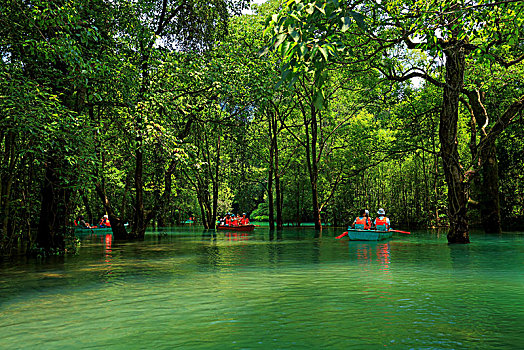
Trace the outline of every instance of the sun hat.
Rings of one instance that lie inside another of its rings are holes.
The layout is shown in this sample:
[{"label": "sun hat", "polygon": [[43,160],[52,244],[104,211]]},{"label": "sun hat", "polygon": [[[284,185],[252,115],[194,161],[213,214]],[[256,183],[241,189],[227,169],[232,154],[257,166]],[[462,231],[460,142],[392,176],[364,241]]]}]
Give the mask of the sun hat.
[{"label": "sun hat", "polygon": [[382,208],[380,208],[377,213],[377,214],[381,215],[385,215],[385,210]]}]

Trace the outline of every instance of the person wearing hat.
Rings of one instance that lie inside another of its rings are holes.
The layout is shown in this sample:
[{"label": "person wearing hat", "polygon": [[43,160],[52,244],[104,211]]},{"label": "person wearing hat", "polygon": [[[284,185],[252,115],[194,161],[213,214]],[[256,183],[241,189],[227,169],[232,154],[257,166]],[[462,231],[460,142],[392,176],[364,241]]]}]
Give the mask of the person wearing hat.
[{"label": "person wearing hat", "polygon": [[249,225],[249,223],[250,223],[248,218],[246,217],[246,213],[243,213],[243,215],[241,219],[240,220],[240,224],[243,225]]},{"label": "person wearing hat", "polygon": [[240,221],[240,217],[236,214],[232,214],[231,225],[232,226],[239,226]]},{"label": "person wearing hat", "polygon": [[228,212],[226,215],[226,217],[224,219],[225,226],[231,226],[231,214]]},{"label": "person wearing hat", "polygon": [[372,219],[370,217],[369,210],[366,209],[365,212],[366,222],[369,229],[371,229],[372,223]]},{"label": "person wearing hat", "polygon": [[110,220],[109,222],[108,215],[106,214],[101,218],[99,223],[99,227],[111,227]]},{"label": "person wearing hat", "polygon": [[375,228],[380,231],[388,231],[390,228],[390,220],[385,215],[385,210],[382,208],[380,208],[377,213],[378,215],[374,222]]}]

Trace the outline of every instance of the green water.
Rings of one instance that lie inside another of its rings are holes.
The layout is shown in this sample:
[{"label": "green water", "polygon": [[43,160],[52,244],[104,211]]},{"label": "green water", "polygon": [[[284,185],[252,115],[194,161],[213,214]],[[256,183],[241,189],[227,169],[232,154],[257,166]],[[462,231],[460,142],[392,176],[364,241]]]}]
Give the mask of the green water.
[{"label": "green water", "polygon": [[321,238],[311,229],[286,229],[281,236],[271,236],[265,227],[248,233],[229,234],[222,232],[211,234],[195,227],[149,232],[144,242],[112,242],[111,236],[83,237],[79,255],[43,262],[19,260],[0,263],[0,349],[355,349],[524,349],[524,233],[498,236],[471,234],[471,245],[447,245],[445,235],[427,231],[397,236],[386,242],[354,242],[333,239],[340,231],[325,230]]}]

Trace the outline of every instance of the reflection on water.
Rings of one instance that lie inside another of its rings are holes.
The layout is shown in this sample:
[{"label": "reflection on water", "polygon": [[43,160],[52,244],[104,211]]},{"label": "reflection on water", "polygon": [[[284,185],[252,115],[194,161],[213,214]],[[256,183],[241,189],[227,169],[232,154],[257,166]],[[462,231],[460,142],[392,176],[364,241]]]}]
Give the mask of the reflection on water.
[{"label": "reflection on water", "polygon": [[354,242],[333,239],[340,233],[327,230],[320,236],[311,229],[287,229],[275,233],[262,228],[251,232],[214,232],[195,227],[150,231],[143,242],[118,242],[110,235],[83,237],[80,254],[42,263],[21,260],[2,264],[0,270],[0,348],[12,349],[103,348],[186,348],[190,349],[247,348],[375,349],[381,347],[396,349],[522,349],[521,337],[524,321],[524,235],[489,236],[472,235],[473,245],[446,245],[445,236],[430,232],[420,232],[380,242]]}]

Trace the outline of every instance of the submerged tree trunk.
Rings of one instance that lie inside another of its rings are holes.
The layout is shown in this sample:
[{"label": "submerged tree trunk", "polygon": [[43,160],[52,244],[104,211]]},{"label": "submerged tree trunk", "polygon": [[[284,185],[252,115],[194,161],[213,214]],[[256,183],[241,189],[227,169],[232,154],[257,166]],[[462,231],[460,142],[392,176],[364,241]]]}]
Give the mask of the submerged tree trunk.
[{"label": "submerged tree trunk", "polygon": [[[218,137],[217,150],[215,158],[215,164],[213,182],[212,180],[213,186],[213,195],[212,212],[213,228],[214,228],[216,221],[218,217],[218,203],[219,189],[220,169],[221,147],[221,135],[222,134],[218,133]],[[210,171],[211,173],[211,168]]]},{"label": "submerged tree trunk", "polygon": [[[135,165],[135,204],[133,220],[133,233],[137,238],[141,238],[145,236],[146,227],[143,197],[143,159],[142,144],[142,140],[141,136],[137,136],[137,142],[135,154],[136,158]],[[140,132],[136,133],[139,134]]]},{"label": "submerged tree trunk", "polygon": [[[489,123],[489,118],[486,110],[483,105],[484,94],[479,91],[465,91],[469,101],[470,112],[472,113],[471,138],[470,146],[473,156],[479,158],[472,161],[481,167],[478,173],[474,180],[475,188],[478,195],[478,200],[481,216],[482,225],[486,233],[501,233],[501,228],[498,165],[496,150],[495,138],[487,138],[486,129]],[[477,155],[477,146],[476,142],[477,128],[480,135],[480,143],[483,145]]]},{"label": "submerged tree trunk", "polygon": [[273,172],[274,174],[273,165],[273,151],[272,146],[271,144],[270,153],[270,164],[268,174],[268,182],[267,186],[268,200],[268,216],[269,226],[270,230],[275,230],[274,207],[273,184]]},{"label": "submerged tree trunk", "polygon": [[445,178],[448,188],[448,214],[450,226],[447,238],[449,243],[469,243],[469,230],[467,214],[467,197],[465,180],[459,157],[458,148],[457,132],[458,126],[458,111],[459,99],[463,83],[465,67],[465,50],[458,42],[454,45],[445,50],[446,62],[446,73],[442,107],[440,117],[439,136],[441,144],[441,154],[443,163]]},{"label": "submerged tree trunk", "polygon": [[45,175],[41,195],[41,203],[40,216],[36,240],[36,248],[43,250],[44,254],[48,254],[54,251],[62,251],[65,247],[65,243],[63,237],[57,233],[65,216],[65,211],[64,202],[59,199],[64,197],[65,193],[60,184],[60,180],[55,169],[59,169],[57,160],[52,156],[47,160]]},{"label": "submerged tree trunk", "polygon": [[480,154],[482,165],[480,172],[482,187],[481,185],[480,202],[481,217],[483,228],[486,233],[501,233],[501,221],[500,210],[498,166],[496,152],[496,146],[494,140],[484,147]]},{"label": "submerged tree trunk", "polygon": [[317,110],[313,104],[311,104],[311,132],[309,133],[306,120],[306,152],[307,164],[309,172],[312,195],[312,205],[314,222],[316,230],[322,230],[319,201],[318,200],[318,174],[317,151],[317,140],[318,136],[317,129]]},{"label": "submerged tree trunk", "polygon": [[0,253],[9,252],[11,248],[13,237],[13,220],[10,213],[12,187],[15,177],[15,168],[17,156],[15,152],[16,147],[15,140],[15,133],[9,132],[4,137],[3,133],[0,133],[0,148],[2,145],[2,141],[4,141],[4,152],[3,165],[6,167],[4,172],[0,172],[0,218],[3,218],[0,233]]},{"label": "submerged tree trunk", "polygon": [[277,230],[281,230],[283,227],[282,208],[283,200],[283,196],[281,188],[280,176],[279,171],[279,160],[278,141],[277,137],[278,133],[276,116],[273,115],[272,118],[273,139],[274,159],[274,168],[275,186],[276,208],[276,222]]}]

